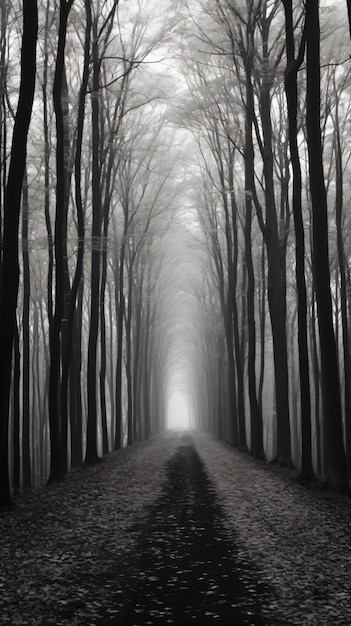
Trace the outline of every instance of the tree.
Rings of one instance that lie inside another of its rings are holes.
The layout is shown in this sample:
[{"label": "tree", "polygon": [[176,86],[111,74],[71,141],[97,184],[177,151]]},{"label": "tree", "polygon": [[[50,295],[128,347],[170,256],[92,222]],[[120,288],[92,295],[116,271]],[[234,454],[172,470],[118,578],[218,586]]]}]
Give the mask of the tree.
[{"label": "tree", "polygon": [[54,243],[55,269],[55,307],[50,329],[50,369],[49,392],[49,410],[51,450],[50,473],[48,481],[50,483],[59,477],[61,473],[62,422],[60,408],[61,362],[61,341],[62,323],[64,312],[64,257],[66,232],[64,232],[65,220],[65,201],[67,192],[66,165],[67,154],[65,148],[65,125],[62,93],[65,74],[65,50],[67,31],[67,23],[73,0],[60,0],[60,11],[58,43],[53,91],[53,95],[56,123],[56,205]]},{"label": "tree", "polygon": [[309,0],[306,9],[307,30],[306,39],[307,52],[306,59],[307,82],[306,87],[306,122],[309,165],[309,178],[312,208],[312,225],[313,247],[312,253],[313,271],[317,305],[321,361],[323,410],[327,451],[328,474],[340,492],[348,492],[348,477],[342,430],[342,415],[340,391],[339,370],[333,324],[328,245],[328,223],[327,202],[324,177],[321,138],[320,115],[320,37],[319,0]]},{"label": "tree", "polygon": [[[85,103],[89,77],[90,51],[92,23],[91,0],[86,0],[85,4],[86,14],[83,71],[82,80],[79,95],[77,118],[77,132],[75,162],[74,166],[75,176],[75,198],[77,214],[77,258],[75,272],[69,297],[65,342],[63,346],[62,365],[61,400],[62,422],[67,425],[68,419],[68,407],[67,398],[70,372],[72,384],[70,390],[71,409],[70,414],[72,453],[73,464],[81,462],[82,436],[81,407],[76,405],[77,392],[74,373],[78,365],[76,361],[80,359],[80,342],[77,342],[76,350],[73,350],[73,338],[81,335],[77,320],[78,313],[76,309],[77,298],[82,279],[83,269],[85,229],[84,224],[84,212],[82,194],[82,148],[85,117]],[[62,474],[67,471],[67,426],[63,431],[62,444],[63,451],[61,461]]]},{"label": "tree", "polygon": [[285,88],[288,111],[289,137],[290,152],[293,175],[293,195],[292,202],[295,230],[296,260],[296,281],[298,300],[298,340],[299,362],[301,407],[302,441],[302,462],[301,473],[304,478],[309,479],[313,474],[311,436],[311,411],[308,342],[307,311],[307,293],[305,275],[305,248],[301,193],[302,187],[302,179],[297,136],[298,88],[297,81],[298,71],[301,66],[304,57],[306,32],[306,22],[303,30],[301,43],[296,59],[295,51],[292,0],[284,0],[286,37],[286,46],[287,66],[285,74]]},{"label": "tree", "polygon": [[[0,505],[7,505],[11,503],[11,498],[9,482],[8,453],[8,427],[13,343],[16,331],[16,312],[19,277],[18,244],[18,234],[22,187],[25,169],[27,139],[34,97],[36,66],[36,47],[38,27],[38,10],[36,0],[25,0],[23,4],[23,30],[22,37],[20,89],[13,133],[10,162],[5,195],[4,215],[2,279],[0,305],[1,360],[0,367]],[[2,297],[6,292],[6,298]]]},{"label": "tree", "polygon": [[101,165],[99,115],[99,98],[101,61],[99,57],[99,50],[98,27],[99,16],[97,12],[93,18],[92,31],[92,59],[93,67],[91,105],[92,139],[92,209],[93,213],[91,235],[92,239],[91,254],[91,291],[90,320],[88,351],[88,406],[86,463],[93,463],[98,459],[97,444],[97,400],[96,396],[97,388],[96,374],[97,370],[97,349],[99,318],[100,263],[100,244],[102,215],[100,178],[101,180]]},{"label": "tree", "polygon": [[22,247],[23,269],[23,313],[22,317],[23,339],[23,369],[22,400],[22,443],[23,475],[23,487],[26,491],[31,488],[31,469],[30,446],[30,276],[28,232],[29,209],[28,186],[28,180],[27,173],[25,170],[24,177],[22,199]]},{"label": "tree", "polygon": [[[248,19],[246,31],[247,43],[247,54],[244,54],[245,84],[246,93],[244,161],[245,177],[245,225],[244,229],[245,247],[245,261],[247,280],[247,313],[248,335],[248,372],[252,441],[252,452],[255,457],[263,458],[263,433],[261,408],[258,403],[256,381],[256,333],[254,303],[255,291],[255,280],[252,256],[252,207],[255,190],[254,169],[254,148],[252,135],[253,129],[253,123],[254,97],[252,85],[253,57],[253,34],[257,15],[251,14]],[[242,45],[242,54],[244,47]]]}]

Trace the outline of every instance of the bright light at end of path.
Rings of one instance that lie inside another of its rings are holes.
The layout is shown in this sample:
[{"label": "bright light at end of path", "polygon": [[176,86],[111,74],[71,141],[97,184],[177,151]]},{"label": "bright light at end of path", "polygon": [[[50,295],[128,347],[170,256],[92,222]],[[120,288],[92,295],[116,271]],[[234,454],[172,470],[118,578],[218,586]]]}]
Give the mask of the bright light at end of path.
[{"label": "bright light at end of path", "polygon": [[167,409],[167,427],[170,429],[185,429],[189,428],[189,411],[187,399],[185,395],[178,391],[172,393],[169,399]]}]

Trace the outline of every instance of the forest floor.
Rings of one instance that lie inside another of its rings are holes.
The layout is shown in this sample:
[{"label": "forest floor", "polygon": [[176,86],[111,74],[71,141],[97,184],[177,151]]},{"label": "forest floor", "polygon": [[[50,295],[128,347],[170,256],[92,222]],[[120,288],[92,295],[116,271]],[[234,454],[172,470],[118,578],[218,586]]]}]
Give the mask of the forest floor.
[{"label": "forest floor", "polygon": [[108,456],[105,462],[70,475],[63,481],[18,502],[15,509],[0,513],[0,625],[96,625],[137,626],[158,624],[237,625],[351,625],[351,501],[336,494],[306,488],[291,480],[288,474],[261,463],[205,434],[172,432]]}]

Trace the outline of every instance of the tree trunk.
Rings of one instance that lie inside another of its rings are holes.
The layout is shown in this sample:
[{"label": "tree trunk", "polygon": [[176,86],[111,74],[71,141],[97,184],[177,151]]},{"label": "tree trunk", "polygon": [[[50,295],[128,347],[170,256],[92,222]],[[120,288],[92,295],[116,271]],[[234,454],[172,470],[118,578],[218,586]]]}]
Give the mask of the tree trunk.
[{"label": "tree trunk", "polygon": [[312,204],[313,270],[315,285],[317,305],[321,359],[323,412],[327,447],[329,476],[340,492],[348,492],[348,478],[346,457],[343,443],[341,399],[340,395],[339,370],[333,325],[328,246],[328,222],[327,203],[323,167],[320,121],[320,49],[319,0],[310,0],[306,6],[307,32],[307,83],[306,120],[311,200]]},{"label": "tree trunk", "polygon": [[93,45],[92,50],[93,72],[92,113],[92,152],[93,156],[92,167],[92,188],[93,206],[91,268],[91,288],[90,323],[88,349],[88,406],[86,463],[92,463],[98,461],[97,442],[97,348],[99,325],[100,264],[101,260],[101,220],[102,216],[100,180],[101,176],[100,149],[99,108],[100,66],[98,43],[98,33],[97,16],[93,22]]},{"label": "tree trunk", "polygon": [[134,441],[134,425],[133,414],[134,410],[133,403],[132,368],[132,338],[131,334],[132,322],[132,310],[133,288],[133,271],[131,263],[133,262],[129,258],[128,279],[128,299],[127,306],[125,310],[125,320],[126,342],[126,369],[127,391],[127,445],[131,445]]},{"label": "tree trunk", "polygon": [[143,284],[143,273],[140,278],[140,283],[138,287],[137,296],[135,299],[134,311],[135,311],[134,335],[133,366],[133,399],[134,419],[135,427],[134,440],[141,440],[144,436],[141,420],[141,395],[140,382],[141,378],[140,373],[140,361],[142,360],[141,335],[142,304]]},{"label": "tree trunk", "polygon": [[13,383],[13,425],[12,440],[13,482],[13,488],[14,494],[18,494],[20,492],[21,482],[21,463],[20,440],[20,380],[21,376],[20,367],[20,340],[17,322],[16,320],[14,343],[14,360]]},{"label": "tree trunk", "polygon": [[295,230],[296,262],[296,281],[298,300],[298,340],[300,385],[302,444],[302,454],[301,473],[304,478],[308,479],[313,476],[312,457],[311,422],[311,407],[309,369],[308,346],[307,295],[305,273],[305,247],[301,197],[302,185],[301,169],[297,136],[298,131],[297,126],[298,95],[297,80],[297,74],[303,60],[305,45],[305,31],[298,56],[295,60],[295,52],[293,18],[292,0],[284,0],[286,31],[286,43],[287,65],[285,76],[285,88],[288,111],[289,139],[290,152],[293,175],[293,210]]},{"label": "tree trunk", "polygon": [[240,343],[240,350],[242,363],[245,364],[246,358],[247,329],[247,272],[245,254],[245,247],[242,253],[241,266],[241,324]]},{"label": "tree trunk", "polygon": [[258,401],[261,412],[262,412],[263,400],[263,391],[265,371],[265,349],[266,341],[265,337],[266,329],[266,279],[265,246],[263,241],[261,256],[261,291],[260,314],[260,366],[258,390]]},{"label": "tree trunk", "polygon": [[239,433],[239,448],[247,452],[247,445],[245,419],[244,381],[244,374],[240,348],[239,322],[238,317],[237,294],[238,268],[238,256],[239,250],[238,237],[237,208],[234,191],[234,159],[230,162],[229,171],[229,180],[231,208],[233,239],[232,279],[232,318],[234,342],[235,359],[237,378],[237,402]]},{"label": "tree trunk", "polygon": [[117,301],[117,308],[116,312],[117,318],[117,348],[116,371],[116,398],[115,409],[116,413],[115,418],[116,423],[115,430],[115,442],[114,449],[116,450],[120,448],[123,443],[122,440],[122,374],[123,340],[123,329],[124,309],[125,305],[123,289],[124,279],[125,246],[126,228],[124,228],[123,236],[120,254],[118,272],[118,279],[115,283],[119,286],[116,291]]},{"label": "tree trunk", "polygon": [[106,279],[107,261],[106,257],[107,253],[105,251],[107,236],[103,236],[104,248],[102,258],[102,269],[100,295],[100,367],[99,378],[100,400],[101,423],[102,435],[102,449],[105,456],[109,451],[107,420],[106,389],[106,375],[107,365],[106,342],[106,322],[105,299]]},{"label": "tree trunk", "polygon": [[42,87],[43,107],[43,125],[44,147],[44,207],[45,219],[48,241],[48,264],[47,287],[47,294],[48,300],[47,305],[49,325],[52,326],[53,310],[53,279],[54,257],[53,238],[50,214],[50,139],[49,135],[50,131],[49,123],[48,106],[47,86],[48,78],[49,53],[48,44],[49,26],[50,12],[51,8],[49,2],[47,5],[44,32],[43,69]]},{"label": "tree trunk", "polygon": [[[288,359],[287,352],[286,319],[285,282],[283,257],[285,251],[279,238],[277,215],[274,187],[274,173],[272,139],[271,100],[271,92],[272,82],[270,77],[263,77],[260,95],[260,106],[263,137],[263,166],[265,185],[265,198],[266,222],[263,231],[267,250],[268,272],[268,301],[272,330],[276,398],[277,420],[277,460],[284,465],[292,465],[289,416]],[[269,29],[268,22],[263,18],[262,26],[263,50],[263,60],[269,68],[269,60],[268,39]]]},{"label": "tree trunk", "polygon": [[107,454],[109,450],[107,420],[106,391],[106,373],[107,365],[106,342],[106,315],[105,298],[107,275],[107,241],[108,231],[109,213],[108,208],[104,208],[103,225],[103,240],[102,263],[101,275],[100,298],[100,370],[99,376],[100,396],[101,419],[102,437],[102,442],[103,454]]},{"label": "tree trunk", "polygon": [[312,301],[311,305],[310,322],[311,359],[312,363],[312,376],[314,387],[314,410],[315,420],[316,442],[317,470],[317,475],[321,475],[323,471],[322,433],[320,410],[320,374],[318,357],[315,315],[315,298],[314,289],[313,287],[311,297]]},{"label": "tree trunk", "polygon": [[[90,48],[92,19],[91,10],[91,2],[87,0],[85,4],[86,10],[86,18],[83,73],[79,96],[77,122],[77,133],[75,163],[75,197],[77,213],[77,234],[78,238],[76,267],[68,302],[66,329],[63,335],[63,345],[61,397],[62,420],[63,426],[61,443],[62,447],[61,470],[63,475],[67,470],[67,450],[68,406],[67,401],[71,367],[76,368],[75,360],[80,361],[80,343],[74,335],[75,324],[77,333],[81,333],[81,328],[76,325],[76,307],[77,297],[81,283],[83,274],[84,242],[85,237],[84,214],[81,186],[81,161],[84,124],[85,101],[89,76]],[[71,458],[75,465],[82,461],[80,451],[81,447],[81,407],[76,404],[76,395],[80,393],[80,383],[76,389],[74,383],[70,388],[71,422],[71,446],[74,451]],[[73,437],[77,437],[77,442],[72,441]],[[72,375],[71,382],[75,381]]]},{"label": "tree trunk", "polygon": [[144,342],[143,357],[144,355],[142,376],[143,386],[144,418],[144,429],[145,439],[149,438],[150,434],[153,434],[153,428],[158,427],[157,419],[158,415],[153,415],[153,424],[151,424],[151,409],[150,405],[151,401],[151,370],[150,365],[151,361],[150,356],[151,349],[150,348],[151,340],[150,340],[152,320],[151,319],[150,302],[151,292],[150,279],[149,277],[147,288],[146,303],[145,330],[143,334]]},{"label": "tree trunk", "polygon": [[75,422],[72,421],[73,414],[71,411],[71,462],[73,466],[79,466],[83,463],[82,428],[82,411],[83,413],[81,386],[82,352],[82,327],[83,317],[82,313],[84,285],[82,276],[78,291],[77,304],[74,320],[73,335],[75,344],[74,347],[73,370],[71,378],[71,396],[75,402]]},{"label": "tree trunk", "polygon": [[8,177],[5,195],[3,241],[3,262],[2,293],[6,294],[6,298],[1,297],[0,316],[0,338],[1,350],[0,373],[0,506],[9,505],[12,501],[10,491],[8,462],[9,458],[8,441],[10,389],[11,385],[12,357],[13,345],[15,334],[17,301],[19,278],[18,241],[19,219],[22,188],[26,158],[27,138],[33,103],[35,85],[36,65],[36,48],[38,24],[37,0],[27,0],[23,5],[23,29],[21,59],[21,72],[19,96],[13,131],[11,154]]},{"label": "tree trunk", "polygon": [[50,445],[51,451],[50,473],[48,484],[60,477],[61,471],[61,444],[62,440],[60,403],[61,375],[61,334],[64,309],[64,254],[66,233],[64,232],[66,185],[66,171],[65,138],[64,119],[62,103],[62,87],[64,74],[66,37],[68,16],[73,1],[61,0],[60,5],[60,18],[58,44],[53,91],[54,106],[56,122],[56,203],[54,251],[55,259],[55,308],[50,329],[50,363],[49,396]]},{"label": "tree trunk", "polygon": [[22,369],[23,373],[22,390],[22,460],[23,482],[23,490],[31,490],[31,469],[30,446],[30,345],[30,271],[29,260],[28,237],[28,219],[29,215],[28,196],[28,186],[27,173],[25,169],[23,186],[22,207],[22,251],[23,273],[23,308],[22,323],[23,345],[23,356]]},{"label": "tree trunk", "polygon": [[7,128],[6,115],[5,96],[7,68],[7,53],[8,49],[7,42],[8,12],[5,0],[0,1],[0,308],[1,306],[2,284],[3,270],[2,272],[3,256],[3,221],[4,199],[6,185],[7,169],[6,165],[7,161]]},{"label": "tree trunk", "polygon": [[114,354],[114,335],[115,321],[113,313],[113,304],[111,280],[108,285],[109,293],[109,304],[108,308],[109,312],[109,380],[108,378],[109,386],[110,414],[111,414],[110,435],[110,440],[112,443],[112,448],[114,447],[115,435],[115,396],[114,373],[114,361],[115,363]]},{"label": "tree trunk", "polygon": [[254,151],[252,134],[253,120],[253,93],[251,80],[253,48],[246,61],[246,109],[245,132],[245,224],[244,229],[245,251],[245,260],[247,280],[247,321],[248,343],[248,378],[251,425],[251,453],[256,458],[264,458],[262,414],[257,398],[256,379],[256,330],[254,305],[255,299],[255,280],[252,255],[252,242],[251,238],[252,224],[252,196],[254,192]]},{"label": "tree trunk", "polygon": [[343,171],[342,154],[338,110],[339,103],[337,100],[336,107],[336,115],[334,132],[335,134],[336,188],[336,201],[335,199],[337,238],[337,243],[338,259],[340,274],[340,300],[342,329],[343,349],[344,373],[344,400],[346,443],[346,450],[348,470],[349,477],[351,477],[351,371],[350,344],[348,324],[346,272],[345,265],[345,257],[343,239],[342,210],[343,212]]}]

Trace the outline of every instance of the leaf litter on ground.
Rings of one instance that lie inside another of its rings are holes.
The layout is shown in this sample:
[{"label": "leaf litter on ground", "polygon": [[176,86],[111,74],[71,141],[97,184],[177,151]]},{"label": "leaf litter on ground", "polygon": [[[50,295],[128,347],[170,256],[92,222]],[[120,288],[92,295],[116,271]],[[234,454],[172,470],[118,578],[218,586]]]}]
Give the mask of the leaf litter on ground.
[{"label": "leaf litter on ground", "polygon": [[[0,623],[6,625],[67,625],[101,624],[103,619],[118,622],[118,594],[122,593],[116,584],[116,577],[107,574],[120,566],[125,567],[137,537],[137,530],[150,507],[161,493],[166,463],[175,452],[179,443],[180,433],[172,432],[109,455],[104,462],[69,475],[65,480],[19,501],[15,509],[0,513]],[[242,547],[235,558],[252,561],[263,585],[268,584],[275,592],[264,609],[272,624],[301,625],[351,625],[351,544],[350,539],[351,501],[336,494],[311,491],[293,481],[283,472],[269,470],[269,466],[259,463],[242,453],[206,434],[190,433],[224,509],[224,524],[228,534]],[[158,553],[155,545],[155,561]]]},{"label": "leaf litter on ground", "polygon": [[215,485],[225,511],[225,524],[229,534],[234,533],[237,541],[245,548],[245,557],[254,561],[263,581],[269,583],[275,591],[275,599],[269,609],[274,621],[291,626],[307,625],[324,626],[351,625],[351,499],[336,494],[315,489],[309,489],[292,480],[288,472],[266,464],[257,462],[247,455],[206,435],[198,434],[194,440],[197,451]]}]

